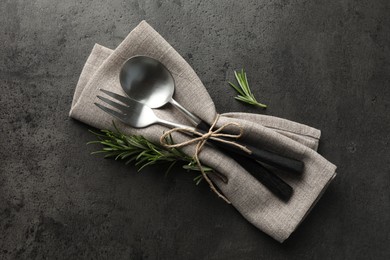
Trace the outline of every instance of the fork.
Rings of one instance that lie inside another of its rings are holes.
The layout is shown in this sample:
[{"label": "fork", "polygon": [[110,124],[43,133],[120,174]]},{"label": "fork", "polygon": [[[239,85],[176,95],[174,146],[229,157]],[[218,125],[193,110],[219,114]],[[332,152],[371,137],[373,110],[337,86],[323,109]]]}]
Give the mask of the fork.
[{"label": "fork", "polygon": [[[178,128],[189,129],[193,131],[204,132],[204,131],[193,127],[168,121],[157,117],[151,108],[142,103],[134,100],[103,89],[99,90],[112,98],[112,100],[99,95],[96,97],[117,110],[114,110],[98,103],[94,103],[97,107],[126,124],[135,128],[143,128],[155,124],[160,124],[170,128]],[[212,144],[223,150],[225,154],[231,157],[245,169],[249,172],[262,183],[272,192],[286,202],[292,195],[294,189],[258,162],[243,155],[237,153],[237,150],[224,143],[209,139],[207,142]]]}]

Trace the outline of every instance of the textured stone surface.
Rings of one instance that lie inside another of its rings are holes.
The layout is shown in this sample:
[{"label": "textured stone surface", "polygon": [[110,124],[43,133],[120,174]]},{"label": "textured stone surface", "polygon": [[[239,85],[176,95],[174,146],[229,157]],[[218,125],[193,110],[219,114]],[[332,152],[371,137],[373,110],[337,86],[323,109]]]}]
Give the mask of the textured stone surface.
[{"label": "textured stone surface", "polygon": [[[287,0],[233,1],[47,1],[2,0],[0,4],[0,253],[0,259],[83,258],[130,259],[149,258],[174,259],[330,259],[390,259],[390,254],[390,133],[390,2],[386,0],[291,1]],[[83,65],[95,42],[114,49],[133,27],[144,18],[184,56],[205,83],[220,112],[241,111],[264,113],[302,122],[321,129],[323,134],[319,152],[338,166],[338,176],[302,225],[284,244],[279,244],[246,222],[234,209],[215,197],[206,185],[194,186],[191,175],[178,168],[165,179],[161,168],[151,168],[138,175],[134,167],[89,155],[95,148],[84,144],[93,139],[86,126],[67,117],[74,88]],[[225,81],[233,79],[232,69],[246,68],[255,95],[270,106],[265,112],[236,102]]]}]

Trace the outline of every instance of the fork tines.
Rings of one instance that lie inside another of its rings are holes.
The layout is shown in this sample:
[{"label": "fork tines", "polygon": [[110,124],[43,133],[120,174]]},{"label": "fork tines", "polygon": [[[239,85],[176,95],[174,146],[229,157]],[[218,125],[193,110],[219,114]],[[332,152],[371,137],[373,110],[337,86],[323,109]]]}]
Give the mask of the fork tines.
[{"label": "fork tines", "polygon": [[129,112],[129,107],[124,105],[123,104],[127,104],[127,98],[118,94],[102,89],[99,90],[111,97],[121,102],[122,104],[115,102],[109,99],[99,95],[97,95],[97,98],[121,112],[119,112],[107,107],[95,102],[94,104],[99,108],[105,112],[125,123],[126,123],[126,117]]}]

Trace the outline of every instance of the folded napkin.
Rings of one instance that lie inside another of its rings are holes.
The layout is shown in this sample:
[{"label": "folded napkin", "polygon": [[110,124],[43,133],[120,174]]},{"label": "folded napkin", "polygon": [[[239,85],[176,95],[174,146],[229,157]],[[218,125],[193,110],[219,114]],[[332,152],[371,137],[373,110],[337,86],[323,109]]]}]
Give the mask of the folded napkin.
[{"label": "folded napkin", "polygon": [[[320,131],[311,127],[287,120],[270,116],[246,113],[228,113],[220,115],[217,127],[230,122],[237,122],[244,128],[243,142],[247,142],[295,159],[302,160],[305,164],[304,172],[300,175],[289,173],[277,172],[281,177],[293,187],[295,193],[287,203],[280,200],[232,159],[222,154],[210,146],[205,146],[199,155],[201,161],[227,177],[228,183],[223,182],[218,178],[210,177],[223,194],[229,199],[234,207],[250,222],[258,228],[280,242],[288,238],[301,222],[316,202],[335,175],[336,166],[326,160],[316,152],[320,136]],[[142,21],[124,40],[114,51],[96,44],[85,65],[76,88],[69,116],[99,129],[112,129],[112,117],[95,106],[93,102],[99,102],[96,96],[101,88],[124,95],[119,80],[119,73],[122,65],[128,58],[138,55],[145,55],[156,59],[163,63],[171,72],[174,78],[176,86],[174,97],[179,103],[211,125],[217,116],[214,104],[203,84],[188,63],[146,22]],[[142,135],[154,142],[159,142],[160,137],[167,128],[159,125],[155,125],[142,129],[134,129],[119,122],[115,122],[124,133]],[[164,109],[155,109],[155,114],[164,119],[189,125],[187,119],[168,104]],[[180,142],[190,138],[180,133],[174,135],[175,142]],[[189,155],[194,155],[194,144],[181,149]]]}]

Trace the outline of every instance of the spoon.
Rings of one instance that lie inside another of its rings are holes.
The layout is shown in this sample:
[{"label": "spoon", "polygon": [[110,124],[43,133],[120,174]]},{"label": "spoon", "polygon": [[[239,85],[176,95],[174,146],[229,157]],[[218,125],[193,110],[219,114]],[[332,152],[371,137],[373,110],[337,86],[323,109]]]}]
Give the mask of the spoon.
[{"label": "spoon", "polygon": [[[129,97],[146,105],[151,108],[159,108],[168,103],[170,103],[185,115],[194,126],[199,130],[207,131],[211,126],[189,111],[173,99],[175,87],[174,79],[171,73],[162,63],[155,59],[145,56],[136,56],[127,60],[122,66],[119,77],[121,85],[124,91]],[[250,149],[255,156],[257,160],[282,169],[299,173],[303,171],[304,164],[300,161],[284,157],[268,151],[252,147]]]},{"label": "spoon", "polygon": [[[144,128],[154,124],[158,124],[163,125],[169,128],[176,128],[189,129],[195,131],[201,132],[203,131],[192,127],[176,123],[159,118],[153,111],[152,109],[144,104],[137,101],[114,93],[103,89],[99,89],[104,93],[109,96],[122,103],[121,104],[99,95],[96,97],[119,111],[113,110],[98,103],[94,104],[107,113],[115,117],[124,123],[135,128]],[[260,173],[253,176],[263,183],[267,188],[281,199],[285,201],[289,200],[292,195],[293,191],[292,187],[290,186],[263,166],[255,161],[244,156],[242,150],[236,148],[228,144],[211,139],[208,139],[208,142],[213,144],[218,147],[222,148],[224,152],[238,162],[246,170],[251,173]]]}]

